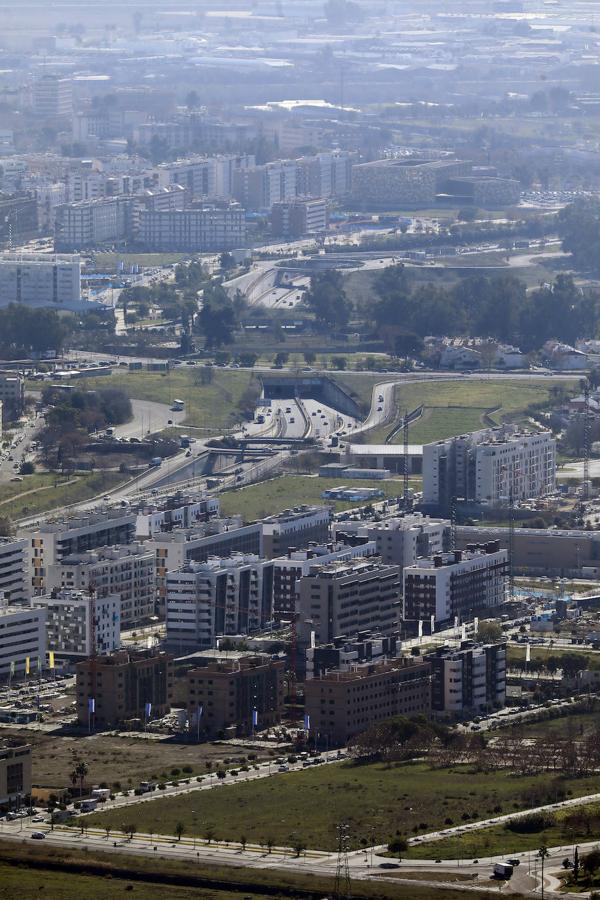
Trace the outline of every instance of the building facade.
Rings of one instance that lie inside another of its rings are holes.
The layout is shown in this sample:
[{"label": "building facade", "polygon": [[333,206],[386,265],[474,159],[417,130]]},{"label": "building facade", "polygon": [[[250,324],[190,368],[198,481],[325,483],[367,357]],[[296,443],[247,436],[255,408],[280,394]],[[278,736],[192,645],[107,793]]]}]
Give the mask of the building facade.
[{"label": "building facade", "polygon": [[296,549],[306,547],[312,542],[319,544],[327,542],[329,535],[329,528],[331,520],[331,511],[328,507],[316,506],[302,506],[286,510],[279,514],[265,518],[262,523],[263,545],[263,555],[270,559],[287,554],[290,549]]},{"label": "building facade", "polygon": [[28,572],[28,543],[25,539],[17,540],[6,538],[0,538],[0,597],[12,604],[25,601],[29,595]]},{"label": "building facade", "polygon": [[35,308],[48,306],[67,309],[78,308],[82,305],[81,292],[81,261],[79,256],[59,255],[51,255],[40,253],[20,253],[8,251],[0,254],[0,306],[16,303]]},{"label": "building facade", "polygon": [[131,720],[145,721],[149,718],[162,717],[170,711],[173,694],[173,660],[169,655],[152,651],[136,652],[120,651],[111,655],[83,661],[76,665],[76,694],[78,723],[90,728],[109,728]]},{"label": "building facade", "polygon": [[448,510],[454,497],[474,502],[493,505],[530,499],[545,496],[555,490],[556,468],[556,442],[550,432],[518,433],[514,427],[504,426],[498,429],[488,429],[425,445],[423,449],[423,488],[424,502]]},{"label": "building facade", "polygon": [[120,600],[120,622],[123,629],[134,627],[147,621],[156,612],[156,574],[155,557],[152,549],[139,543],[129,545],[104,548],[64,557],[59,563],[47,567],[46,590],[94,591],[98,598],[116,594]]},{"label": "building facade", "polygon": [[244,246],[246,242],[246,230],[245,209],[234,203],[207,205],[182,209],[160,210],[142,210],[139,214],[139,241],[145,248],[155,251],[199,252],[216,252],[236,249]]},{"label": "building facade", "polygon": [[505,599],[508,568],[508,552],[499,548],[498,542],[493,541],[483,545],[471,545],[464,551],[454,551],[419,560],[413,565],[405,568],[403,574],[403,619],[429,621],[433,615],[435,623],[472,620],[477,611],[491,608],[501,605]]},{"label": "building facade", "polygon": [[190,727],[206,738],[233,736],[250,736],[255,732],[279,724],[283,711],[285,662],[269,656],[240,655],[232,659],[222,658],[208,663],[205,667],[191,669],[187,674],[187,708]]},{"label": "building facade", "polygon": [[465,641],[457,648],[443,647],[425,655],[425,660],[430,663],[432,672],[432,710],[435,715],[458,717],[470,716],[483,712],[489,712],[504,707],[506,696],[506,642],[487,645],[476,644],[471,641]]},{"label": "building facade", "polygon": [[300,645],[305,647],[311,644],[331,643],[335,638],[343,636],[350,638],[365,630],[373,630],[389,633],[395,631],[399,622],[401,573],[400,567],[383,565],[369,560],[338,561],[313,569],[309,574],[301,578],[299,588],[299,607],[298,640]]},{"label": "building facade", "polygon": [[74,658],[89,657],[94,653],[109,654],[120,647],[120,597],[115,594],[101,596],[69,590],[62,590],[36,598],[33,602],[35,607],[46,611],[47,640],[48,651],[54,652],[57,657]]},{"label": "building facade", "polygon": [[334,672],[305,682],[305,709],[312,735],[318,734],[320,742],[333,746],[343,746],[353,737],[381,721],[397,716],[431,715],[431,666],[429,662],[410,657],[403,657],[382,663],[357,665],[351,672]]},{"label": "building facade", "polygon": [[16,805],[25,805],[25,800],[31,795],[32,781],[32,762],[31,747],[27,745],[14,745],[2,743],[0,747],[0,807],[4,808]]},{"label": "building facade", "polygon": [[273,565],[252,555],[245,556],[240,554],[225,558],[210,558],[204,563],[191,563],[167,574],[166,621],[168,646],[179,652],[213,647],[219,635],[246,635],[262,628],[271,617]]},{"label": "building facade", "polygon": [[46,610],[27,607],[10,607],[0,604],[0,679],[5,680],[14,676],[20,678],[35,671],[45,663],[47,647]]}]

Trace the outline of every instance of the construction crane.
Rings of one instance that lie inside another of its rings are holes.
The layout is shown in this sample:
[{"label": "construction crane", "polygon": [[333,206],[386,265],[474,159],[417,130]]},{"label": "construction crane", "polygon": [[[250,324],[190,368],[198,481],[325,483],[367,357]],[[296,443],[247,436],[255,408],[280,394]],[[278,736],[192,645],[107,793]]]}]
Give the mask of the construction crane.
[{"label": "construction crane", "polygon": [[[583,470],[583,480],[581,496],[583,502],[589,499],[590,493],[590,464],[591,442],[591,427],[590,404],[590,383],[586,377],[583,384],[584,392],[584,436],[583,447],[584,451]],[[583,519],[584,510],[582,506],[582,517]]]},{"label": "construction crane", "polygon": [[405,410],[403,421],[403,503],[405,511],[409,510],[412,506],[409,489],[409,423],[408,410]]}]

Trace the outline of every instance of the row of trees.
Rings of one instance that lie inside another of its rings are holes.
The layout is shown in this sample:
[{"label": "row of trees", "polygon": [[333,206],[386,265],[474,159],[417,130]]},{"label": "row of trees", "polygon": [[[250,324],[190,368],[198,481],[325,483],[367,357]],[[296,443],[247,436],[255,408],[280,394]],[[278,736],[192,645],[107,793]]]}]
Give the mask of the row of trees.
[{"label": "row of trees", "polygon": [[74,316],[66,315],[60,316],[56,311],[49,309],[30,309],[20,304],[11,304],[5,309],[0,310],[0,355],[4,358],[20,358],[48,351],[52,351],[58,354],[62,351],[65,341],[75,326]]}]

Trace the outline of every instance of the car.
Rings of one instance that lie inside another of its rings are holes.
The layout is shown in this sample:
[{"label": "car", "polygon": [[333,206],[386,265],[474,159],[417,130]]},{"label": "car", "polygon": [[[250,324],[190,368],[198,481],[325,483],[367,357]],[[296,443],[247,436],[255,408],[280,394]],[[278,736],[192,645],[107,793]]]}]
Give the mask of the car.
[{"label": "car", "polygon": [[39,831],[35,831],[31,833],[31,837],[32,839],[41,840],[45,839],[47,833]]},{"label": "car", "polygon": [[506,860],[508,861],[507,862],[515,867],[520,865],[520,859],[516,858],[510,858]]},{"label": "car", "polygon": [[278,771],[281,772],[288,772],[289,770],[289,765],[285,764],[283,764],[278,766]]},{"label": "car", "polygon": [[397,863],[389,862],[379,863],[379,868],[386,869],[396,869],[400,868],[399,864]]},{"label": "car", "polygon": [[35,815],[32,820],[35,823],[45,822],[45,817],[42,815]]}]

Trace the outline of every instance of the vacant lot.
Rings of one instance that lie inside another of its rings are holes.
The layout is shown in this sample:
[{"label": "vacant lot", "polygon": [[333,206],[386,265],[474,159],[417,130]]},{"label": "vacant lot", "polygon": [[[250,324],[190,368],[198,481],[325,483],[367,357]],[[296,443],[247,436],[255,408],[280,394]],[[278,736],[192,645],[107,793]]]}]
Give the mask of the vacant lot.
[{"label": "vacant lot", "polygon": [[[435,830],[449,820],[456,822],[481,819],[495,814],[527,808],[526,793],[534,787],[548,784],[548,776],[517,777],[505,772],[495,772],[493,776],[461,766],[452,769],[434,770],[423,764],[396,766],[377,764],[359,766],[344,763],[324,766],[308,771],[278,775],[251,783],[219,787],[202,794],[200,819],[194,816],[193,810],[198,801],[191,795],[148,802],[130,811],[138,831],[173,834],[177,821],[185,824],[187,834],[203,834],[207,824],[211,824],[218,839],[238,840],[244,834],[259,843],[272,839],[276,845],[290,845],[297,837],[309,847],[333,850],[336,845],[336,826],[341,820],[349,823],[352,847],[358,847],[364,841],[388,842],[397,832],[408,835]],[[560,782],[579,795],[597,791],[597,778]],[[123,818],[122,811],[95,815],[89,823],[119,827]]]},{"label": "vacant lot", "polygon": [[166,373],[118,370],[111,375],[98,378],[88,378],[72,381],[85,389],[119,388],[124,391],[130,398],[171,404],[175,397],[184,400],[186,407],[186,424],[203,428],[208,432],[218,432],[242,421],[241,408],[258,398],[260,390],[258,378],[248,371],[209,369],[207,374],[202,372],[200,367],[181,367]]},{"label": "vacant lot", "polygon": [[98,271],[109,271],[116,270],[122,261],[126,268],[132,265],[138,265],[142,267],[157,267],[176,263],[185,258],[185,255],[180,253],[119,253],[102,252],[94,254],[94,262],[95,266]]},{"label": "vacant lot", "polygon": [[221,509],[225,515],[241,514],[245,521],[251,521],[279,512],[283,509],[302,504],[328,504],[337,512],[362,505],[369,501],[334,502],[322,500],[321,493],[327,489],[343,486],[357,489],[361,487],[376,488],[384,491],[386,499],[402,495],[403,486],[401,481],[380,481],[322,478],[315,476],[283,476],[265,482],[220,494]]},{"label": "vacant lot", "polygon": [[[536,663],[545,664],[549,657],[554,657],[558,659],[566,655],[571,656],[576,653],[581,659],[582,666],[592,670],[600,669],[600,653],[591,651],[587,652],[575,649],[572,650],[555,648],[549,646],[535,646],[531,647],[531,660],[527,667],[530,670],[535,670]],[[517,646],[513,644],[509,644],[507,657],[510,665],[524,667],[526,650],[525,645]]]},{"label": "vacant lot", "polygon": [[[526,416],[528,408],[533,405],[547,405],[551,402],[553,383],[551,379],[541,378],[524,381],[507,379],[440,381],[397,385],[395,389],[395,401],[398,412],[398,422],[405,410],[412,411],[423,404],[425,413],[410,427],[409,440],[415,443],[424,443],[475,430],[490,424],[499,424],[504,421],[518,421]],[[381,442],[390,432],[393,426],[385,426],[370,433],[367,439],[371,442]],[[575,386],[576,380],[562,381],[559,383],[569,388]],[[403,436],[399,433],[394,440],[400,442]]]},{"label": "vacant lot", "polygon": [[559,739],[581,740],[598,731],[599,723],[598,712],[585,713],[565,716],[516,726],[508,732],[517,735],[522,735],[526,738],[537,738],[542,739],[550,737],[554,739]]},{"label": "vacant lot", "polygon": [[[215,765],[226,758],[234,759],[246,754],[244,750],[208,744],[192,745],[130,737],[118,737],[100,734],[78,737],[62,737],[29,731],[21,731],[18,736],[33,746],[33,783],[40,786],[69,787],[75,759],[82,759],[88,767],[87,783],[96,785],[105,782],[111,786],[119,781],[123,790],[137,786],[141,780],[158,780],[172,777],[171,772],[175,767],[181,771],[179,777],[196,776],[207,772],[206,761],[210,760]],[[183,767],[191,767],[192,773],[183,773]],[[7,732],[1,731],[0,738]]]}]

